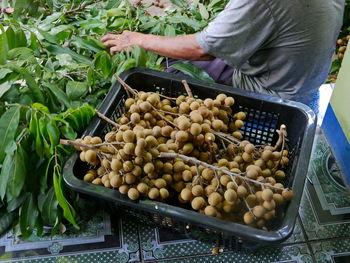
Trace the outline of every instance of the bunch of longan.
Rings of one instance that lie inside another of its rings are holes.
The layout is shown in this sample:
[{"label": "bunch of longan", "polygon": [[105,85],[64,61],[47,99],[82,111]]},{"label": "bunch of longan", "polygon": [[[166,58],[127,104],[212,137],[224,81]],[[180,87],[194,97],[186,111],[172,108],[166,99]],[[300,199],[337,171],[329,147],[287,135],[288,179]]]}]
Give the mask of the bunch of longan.
[{"label": "bunch of longan", "polygon": [[342,38],[341,38],[336,41],[337,52],[337,56],[339,60],[342,60],[344,56],[345,50],[346,52],[348,42],[350,38],[350,35],[347,36]]},{"label": "bunch of longan", "polygon": [[117,125],[115,129],[105,134],[104,139],[89,136],[76,140],[76,149],[80,151],[80,159],[94,167],[85,174],[84,181],[114,189],[134,200],[142,197],[160,201],[170,199],[177,204],[210,216],[247,224],[255,227],[264,228],[267,221],[275,216],[277,207],[281,207],[292,198],[292,192],[284,187],[286,174],[283,170],[289,163],[287,150],[269,146],[255,146],[248,141],[240,141],[243,137],[239,130],[244,124],[245,112],[232,113],[234,98],[221,94],[214,99],[208,98],[204,100],[182,95],[175,99],[162,97],[156,93],[139,91],[135,96],[125,99],[125,113],[116,120]]}]

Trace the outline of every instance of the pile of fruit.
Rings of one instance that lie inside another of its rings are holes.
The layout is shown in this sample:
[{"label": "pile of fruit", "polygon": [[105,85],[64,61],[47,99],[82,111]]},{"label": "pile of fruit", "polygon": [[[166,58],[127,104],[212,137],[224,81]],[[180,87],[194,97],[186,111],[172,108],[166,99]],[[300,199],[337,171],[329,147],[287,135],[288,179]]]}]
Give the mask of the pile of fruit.
[{"label": "pile of fruit", "polygon": [[286,128],[283,124],[278,132],[279,139],[275,146],[261,145],[254,145],[243,138],[239,129],[244,126],[245,112],[231,112],[235,99],[220,93],[215,99],[208,98],[202,99],[195,98],[186,83],[187,96],[182,95],[176,98],[172,98],[150,92],[137,91],[124,84],[129,96],[125,102],[124,113],[115,122],[100,114],[100,116],[114,126],[113,130],[105,134],[104,138],[87,136],[73,141],[62,141],[61,143],[75,146],[80,153],[80,159],[93,167],[84,175],[84,181],[114,189],[134,200],[141,198],[163,201],[197,211],[202,214],[245,224],[262,229],[267,229],[268,222],[284,211],[285,205],[293,198],[293,192],[285,187],[286,178],[285,169],[289,162],[286,142]]},{"label": "pile of fruit", "polygon": [[337,58],[341,61],[343,59],[345,51],[346,51],[348,42],[350,38],[350,35],[347,36],[342,38],[341,38],[336,41],[337,54]]}]

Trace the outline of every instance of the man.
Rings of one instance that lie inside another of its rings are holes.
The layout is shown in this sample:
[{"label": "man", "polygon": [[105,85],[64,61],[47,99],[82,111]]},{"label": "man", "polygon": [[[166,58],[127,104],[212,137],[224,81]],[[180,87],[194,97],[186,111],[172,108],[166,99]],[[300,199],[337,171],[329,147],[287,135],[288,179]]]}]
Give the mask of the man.
[{"label": "man", "polygon": [[[109,47],[112,54],[137,45],[145,49],[167,57],[195,61],[212,61],[210,62],[199,62],[202,67],[211,69],[210,63],[217,63],[216,70],[232,71],[232,85],[237,88],[276,96],[289,99],[302,100],[315,93],[327,77],[329,71],[337,37],[342,23],[344,4],[344,0],[294,0],[231,0],[220,14],[202,31],[196,34],[169,37],[152,35],[126,31],[119,35],[109,34],[101,38],[104,45]],[[215,72],[207,72],[211,75],[215,75]]]}]

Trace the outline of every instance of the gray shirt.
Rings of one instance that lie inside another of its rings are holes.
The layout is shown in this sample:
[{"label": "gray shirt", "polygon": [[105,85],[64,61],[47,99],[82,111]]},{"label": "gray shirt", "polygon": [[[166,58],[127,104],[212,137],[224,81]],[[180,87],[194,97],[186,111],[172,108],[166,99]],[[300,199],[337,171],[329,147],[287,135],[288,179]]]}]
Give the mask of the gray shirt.
[{"label": "gray shirt", "polygon": [[334,52],[335,44],[343,19],[344,0],[231,0],[224,9],[203,31],[196,34],[196,39],[199,45],[212,56],[222,59],[229,65],[234,67],[233,82],[234,87],[256,91],[264,90],[268,93],[276,94],[285,98],[290,98],[315,92],[325,80],[330,69],[331,59]]}]

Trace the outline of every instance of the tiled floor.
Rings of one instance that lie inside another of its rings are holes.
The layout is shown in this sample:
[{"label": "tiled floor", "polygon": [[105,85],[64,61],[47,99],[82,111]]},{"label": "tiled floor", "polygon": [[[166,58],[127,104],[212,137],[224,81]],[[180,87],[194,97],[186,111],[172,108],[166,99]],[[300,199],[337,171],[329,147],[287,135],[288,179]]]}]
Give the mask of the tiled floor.
[{"label": "tiled floor", "polygon": [[[190,239],[186,235],[175,233],[169,230],[155,228],[145,224],[138,224],[128,219],[120,219],[118,214],[109,215],[102,211],[96,211],[93,217],[87,214],[81,224],[82,229],[78,232],[68,228],[65,234],[52,237],[34,238],[25,242],[15,238],[13,234],[9,233],[0,239],[0,262],[24,262],[29,263],[46,262],[73,263],[142,262],[230,262],[241,263],[284,262],[341,263],[350,262],[350,195],[345,185],[341,174],[331,153],[327,143],[320,130],[318,130],[314,144],[313,152],[303,196],[294,232],[292,236],[282,244],[261,249],[255,252],[233,251],[221,248],[215,243],[207,243]],[[319,120],[323,117],[324,111],[319,104],[318,109]]]}]

